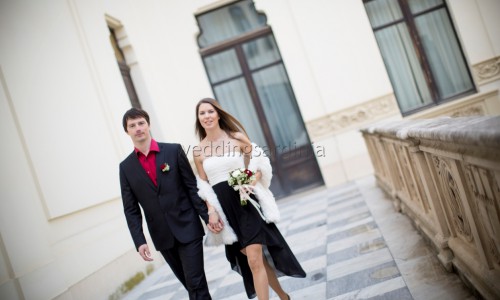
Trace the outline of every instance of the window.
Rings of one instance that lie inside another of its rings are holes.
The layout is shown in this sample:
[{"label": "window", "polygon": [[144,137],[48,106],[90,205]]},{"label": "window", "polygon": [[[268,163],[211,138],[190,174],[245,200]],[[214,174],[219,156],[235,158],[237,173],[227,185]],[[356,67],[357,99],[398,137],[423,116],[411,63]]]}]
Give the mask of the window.
[{"label": "window", "polygon": [[141,108],[141,104],[138,97],[131,75],[130,69],[125,59],[125,57],[121,49],[118,44],[118,40],[116,36],[115,30],[113,28],[109,27],[110,34],[109,38],[114,51],[115,55],[127,92],[129,96],[132,107]]},{"label": "window", "polygon": [[378,44],[402,114],[407,115],[475,92],[475,88],[447,8],[443,0],[363,0],[368,16]]},{"label": "window", "polygon": [[276,197],[283,197],[301,189],[305,189],[324,184],[319,167],[313,153],[309,138],[283,61],[271,27],[267,25],[265,15],[257,12],[251,0],[233,2],[201,14],[197,16],[200,32],[198,42],[202,59],[215,97],[224,108],[242,122],[251,140],[261,146],[269,155],[273,169],[271,188]]}]

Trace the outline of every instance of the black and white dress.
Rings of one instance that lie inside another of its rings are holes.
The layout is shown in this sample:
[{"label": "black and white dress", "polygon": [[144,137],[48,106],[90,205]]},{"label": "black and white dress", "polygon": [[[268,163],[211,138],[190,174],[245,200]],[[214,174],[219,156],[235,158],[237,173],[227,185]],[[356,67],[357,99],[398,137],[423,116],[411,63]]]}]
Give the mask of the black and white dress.
[{"label": "black and white dress", "polygon": [[[237,239],[233,244],[225,244],[226,256],[231,265],[232,269],[242,275],[246,291],[249,298],[254,298],[256,295],[253,283],[252,274],[248,264],[246,256],[242,254],[240,250],[251,244],[259,244],[263,245],[264,254],[268,262],[275,270],[277,276],[306,277],[305,272],[299,263],[275,224],[264,221],[255,207],[249,203],[243,206],[240,203],[240,197],[239,192],[234,190],[228,183],[229,173],[235,169],[244,167],[243,156],[237,152],[233,152],[220,156],[206,157],[203,162],[203,167],[224,214],[227,223],[234,232]],[[253,195],[253,199],[258,200]]]}]

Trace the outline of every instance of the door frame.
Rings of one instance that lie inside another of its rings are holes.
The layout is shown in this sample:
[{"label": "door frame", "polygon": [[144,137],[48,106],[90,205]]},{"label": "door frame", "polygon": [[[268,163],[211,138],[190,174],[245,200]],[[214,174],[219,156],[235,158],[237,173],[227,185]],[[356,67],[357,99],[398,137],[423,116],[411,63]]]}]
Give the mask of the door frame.
[{"label": "door frame", "polygon": [[[287,176],[283,171],[287,168],[291,168],[301,163],[306,162],[311,158],[307,157],[294,161],[287,161],[286,156],[293,157],[299,153],[312,153],[314,160],[315,158],[313,169],[318,175],[318,180],[313,184],[305,185],[304,188],[309,188],[324,185],[324,182],[319,165],[312,149],[308,149],[311,145],[310,138],[295,97],[291,83],[280,52],[278,46],[277,49],[280,59],[252,70],[248,66],[242,47],[245,43],[271,35],[275,41],[274,34],[270,26],[266,26],[247,33],[204,48],[198,49],[204,65],[204,58],[230,49],[234,49],[241,68],[242,73],[236,76],[225,79],[214,84],[208,75],[212,90],[215,94],[214,87],[239,77],[243,76],[246,84],[254,107],[261,126],[262,131],[267,144],[271,151],[269,158],[273,167],[273,172],[276,176],[278,181],[274,184],[276,188],[274,191],[276,198],[286,196],[301,189],[294,188],[294,184],[283,184]],[[292,104],[298,113],[297,116],[302,125],[307,137],[307,144],[296,148],[287,155],[278,155],[281,153],[276,153],[278,148],[274,140],[273,135],[268,122],[256,87],[251,73],[279,64],[283,65],[285,74],[293,94]],[[208,70],[206,66],[204,70]]]}]

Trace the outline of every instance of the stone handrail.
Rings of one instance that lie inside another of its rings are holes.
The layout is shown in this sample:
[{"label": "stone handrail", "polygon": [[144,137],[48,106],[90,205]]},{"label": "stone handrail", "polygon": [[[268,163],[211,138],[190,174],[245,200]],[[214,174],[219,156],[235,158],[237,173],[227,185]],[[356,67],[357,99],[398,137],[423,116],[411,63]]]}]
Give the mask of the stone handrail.
[{"label": "stone handrail", "polygon": [[500,127],[500,117],[461,117],[418,120],[405,120],[382,123],[361,130],[373,164],[378,185],[392,197],[395,208],[409,216],[418,230],[425,236],[436,250],[439,259],[448,271],[456,271],[467,285],[477,291],[486,299],[500,299]]}]

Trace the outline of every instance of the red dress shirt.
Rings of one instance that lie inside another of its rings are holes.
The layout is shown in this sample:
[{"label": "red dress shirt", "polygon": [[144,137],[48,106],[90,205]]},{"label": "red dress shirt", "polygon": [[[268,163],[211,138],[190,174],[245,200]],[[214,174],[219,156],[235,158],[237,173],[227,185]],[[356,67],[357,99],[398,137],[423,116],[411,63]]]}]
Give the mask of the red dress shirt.
[{"label": "red dress shirt", "polygon": [[151,143],[149,152],[147,156],[146,156],[136,148],[134,148],[134,150],[138,157],[140,163],[146,172],[149,177],[153,182],[156,187],[157,185],[156,160],[156,155],[159,151],[159,147],[157,142],[153,139],[151,139]]}]

